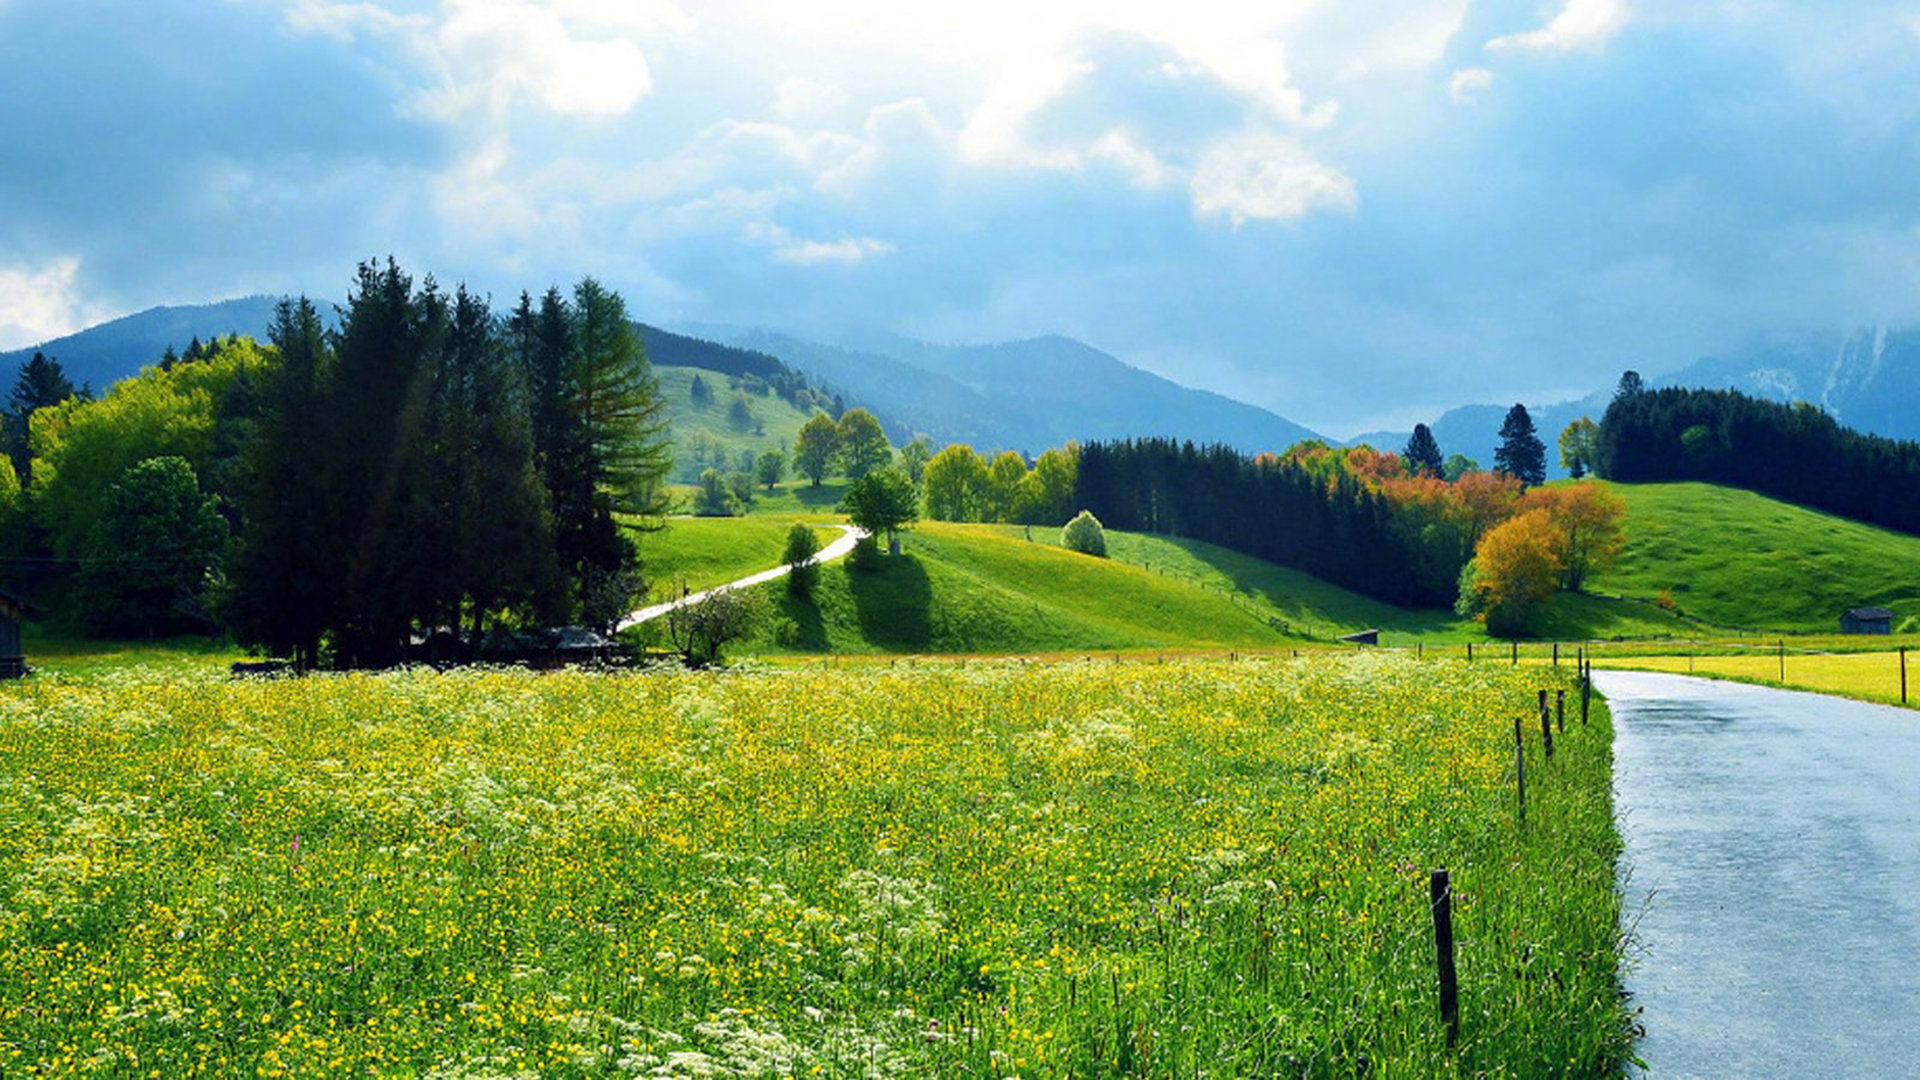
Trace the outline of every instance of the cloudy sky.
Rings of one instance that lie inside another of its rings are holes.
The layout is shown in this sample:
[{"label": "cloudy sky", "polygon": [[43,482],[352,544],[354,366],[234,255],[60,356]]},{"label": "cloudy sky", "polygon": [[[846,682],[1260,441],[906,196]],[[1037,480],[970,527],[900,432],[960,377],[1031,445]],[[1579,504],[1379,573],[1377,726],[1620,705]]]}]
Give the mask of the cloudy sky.
[{"label": "cloudy sky", "polygon": [[945,343],[1067,333],[1173,378],[1252,401],[1334,434],[1422,419],[1462,401],[1570,397],[1609,383],[1625,365],[1658,372],[1767,333],[1868,321],[1920,321],[1920,2],[1729,0],[967,0],[180,0],[0,0],[0,347],[15,347],[150,305],[295,290],[337,300],[356,260],[378,254],[504,296],[591,273],[616,286],[650,322],[733,322],[823,334],[868,325]]}]

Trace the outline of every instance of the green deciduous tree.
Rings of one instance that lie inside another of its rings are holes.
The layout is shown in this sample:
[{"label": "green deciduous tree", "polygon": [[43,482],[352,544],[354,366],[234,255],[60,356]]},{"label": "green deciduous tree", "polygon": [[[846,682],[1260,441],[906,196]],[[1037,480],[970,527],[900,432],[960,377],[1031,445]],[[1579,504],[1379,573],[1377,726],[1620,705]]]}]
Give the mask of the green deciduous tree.
[{"label": "green deciduous tree", "polygon": [[850,479],[858,479],[887,466],[892,459],[892,451],[879,421],[867,409],[855,408],[843,413],[838,423],[838,437],[839,457],[844,474]]},{"label": "green deciduous tree", "polygon": [[823,413],[816,413],[805,422],[798,433],[793,450],[793,465],[799,473],[809,478],[813,487],[818,487],[831,470],[840,450],[840,430],[832,419]]},{"label": "green deciduous tree", "polygon": [[1583,417],[1569,423],[1558,437],[1559,461],[1575,480],[1583,478],[1592,468],[1595,462],[1599,432],[1598,425],[1589,418]]},{"label": "green deciduous tree", "polygon": [[77,583],[79,618],[94,632],[153,634],[210,624],[203,602],[210,572],[223,559],[230,532],[213,499],[203,494],[189,462],[176,456],[147,459],[128,470],[106,490],[102,512],[89,532]]},{"label": "green deciduous tree", "polygon": [[928,518],[941,521],[977,521],[985,511],[988,480],[988,465],[972,447],[964,444],[951,444],[930,459],[925,470],[923,483]]},{"label": "green deciduous tree", "polygon": [[988,468],[984,505],[980,519],[992,522],[1015,522],[1017,518],[1022,487],[1028,475],[1029,470],[1023,457],[1015,451],[1006,450],[995,456]]},{"label": "green deciduous tree", "polygon": [[1070,442],[1065,447],[1050,449],[1041,454],[1027,478],[1021,505],[1020,522],[1050,526],[1065,522],[1073,512],[1073,501],[1077,477],[1078,446]]},{"label": "green deciduous tree", "polygon": [[788,532],[781,562],[790,568],[787,583],[788,592],[801,597],[810,595],[818,580],[819,567],[815,560],[820,548],[819,540],[812,526],[802,523],[795,523]]},{"label": "green deciduous tree", "polygon": [[922,483],[926,466],[933,454],[933,449],[929,441],[924,436],[916,438],[898,450],[899,465],[916,485]]},{"label": "green deciduous tree", "polygon": [[1448,484],[1456,483],[1463,475],[1480,470],[1479,463],[1463,454],[1456,453],[1448,456],[1443,471],[1443,478]]},{"label": "green deciduous tree", "polygon": [[842,497],[841,508],[856,526],[877,536],[884,533],[891,544],[900,531],[912,525],[919,518],[918,495],[911,481],[900,470],[889,468],[872,472],[854,481]]},{"label": "green deciduous tree", "polygon": [[755,459],[754,475],[756,480],[765,486],[770,494],[784,475],[786,467],[786,457],[780,450],[766,450]]},{"label": "green deciduous tree", "polygon": [[696,486],[694,512],[697,516],[714,517],[734,516],[740,512],[741,506],[737,497],[726,481],[726,477],[718,469],[708,468],[701,473]]}]

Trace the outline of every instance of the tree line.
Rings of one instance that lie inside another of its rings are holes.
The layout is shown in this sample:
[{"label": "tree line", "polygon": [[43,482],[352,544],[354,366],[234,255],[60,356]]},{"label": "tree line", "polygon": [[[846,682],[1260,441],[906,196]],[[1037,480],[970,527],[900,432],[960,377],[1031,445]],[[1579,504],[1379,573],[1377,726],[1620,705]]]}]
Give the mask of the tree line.
[{"label": "tree line", "polygon": [[1731,390],[1645,389],[1630,371],[1599,425],[1594,462],[1601,476],[1621,482],[1702,481],[1744,488],[1853,519],[1912,533],[1920,533],[1920,443],[1864,434],[1841,426],[1833,417],[1810,403],[1779,404]]},{"label": "tree line", "polygon": [[1460,563],[1451,563],[1452,574],[1428,566],[1393,503],[1343,469],[1322,480],[1300,461],[1265,456],[1257,460],[1223,445],[1199,446],[1166,438],[1087,443],[1080,448],[1075,500],[1110,529],[1170,534],[1206,541],[1302,571],[1369,596],[1402,606],[1437,607],[1452,603]]},{"label": "tree line", "polygon": [[590,278],[496,314],[483,296],[415,280],[390,261],[362,264],[331,332],[306,297],[279,304],[265,347],[243,338],[221,340],[124,381],[97,402],[73,397],[36,409],[28,421],[29,483],[16,500],[10,574],[71,578],[82,621],[104,632],[158,632],[218,620],[244,642],[312,665],[377,666],[401,661],[415,637],[445,631],[472,641],[486,631],[574,622],[607,629],[629,610],[643,590],[637,550],[624,524],[648,525],[665,513],[669,452],[664,405],[622,298]]}]

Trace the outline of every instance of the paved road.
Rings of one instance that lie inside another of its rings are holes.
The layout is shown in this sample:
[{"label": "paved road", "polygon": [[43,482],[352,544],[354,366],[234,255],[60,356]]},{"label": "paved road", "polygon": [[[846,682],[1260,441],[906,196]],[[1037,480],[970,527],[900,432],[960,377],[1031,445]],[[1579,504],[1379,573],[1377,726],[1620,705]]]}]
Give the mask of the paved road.
[{"label": "paved road", "polygon": [[1625,844],[1624,917],[1635,930],[1626,977],[1647,1031],[1637,1050],[1655,1077],[1920,1077],[1920,714],[1802,693],[1635,672],[1596,672],[1596,685],[1609,697],[1616,723],[1616,794]]},{"label": "paved road", "polygon": [[[619,623],[618,629],[624,629],[659,617],[676,608],[698,602],[714,594],[748,587],[777,579],[788,574],[791,568],[784,564],[765,571],[675,600],[649,606],[633,612]],[[855,526],[837,526],[843,535],[830,543],[817,554],[814,561],[822,564],[836,560],[851,552],[857,540],[866,534]]]}]

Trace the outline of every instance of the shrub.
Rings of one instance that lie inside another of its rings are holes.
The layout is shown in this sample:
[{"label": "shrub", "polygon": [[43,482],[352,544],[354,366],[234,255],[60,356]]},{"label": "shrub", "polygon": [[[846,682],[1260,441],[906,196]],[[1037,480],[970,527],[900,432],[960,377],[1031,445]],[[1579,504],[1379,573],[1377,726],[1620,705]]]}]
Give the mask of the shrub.
[{"label": "shrub", "polygon": [[809,595],[818,578],[819,568],[814,560],[821,548],[813,528],[807,524],[796,523],[789,530],[782,562],[791,568],[787,581],[788,591],[793,595],[803,597]]},{"label": "shrub", "polygon": [[1103,526],[1091,512],[1083,510],[1063,527],[1062,546],[1069,550],[1104,558],[1106,554]]}]

